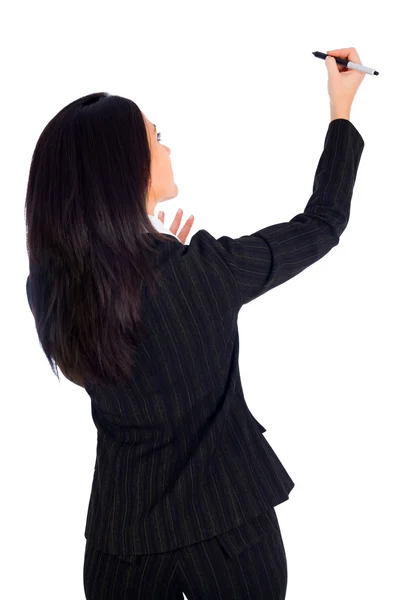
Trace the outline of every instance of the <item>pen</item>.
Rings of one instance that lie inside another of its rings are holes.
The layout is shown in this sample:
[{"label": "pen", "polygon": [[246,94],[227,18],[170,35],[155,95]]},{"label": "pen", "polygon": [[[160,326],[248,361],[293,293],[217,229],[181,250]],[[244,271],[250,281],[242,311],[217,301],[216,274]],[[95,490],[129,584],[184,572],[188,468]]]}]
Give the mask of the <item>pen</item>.
[{"label": "pen", "polygon": [[[345,66],[349,69],[351,69],[366,73],[372,75],[379,75],[379,72],[371,68],[365,66],[361,64],[352,62],[342,58],[334,57],[337,63]],[[312,53],[315,57],[320,58],[325,60],[327,56],[332,56],[318,51],[317,51]]]}]

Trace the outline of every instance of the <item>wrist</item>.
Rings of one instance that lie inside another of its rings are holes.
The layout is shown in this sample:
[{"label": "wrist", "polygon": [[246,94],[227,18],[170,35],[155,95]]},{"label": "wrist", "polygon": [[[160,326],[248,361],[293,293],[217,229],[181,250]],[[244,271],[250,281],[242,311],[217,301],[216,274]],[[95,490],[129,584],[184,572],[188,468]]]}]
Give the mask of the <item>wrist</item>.
[{"label": "wrist", "polygon": [[343,119],[350,120],[350,116],[351,108],[350,106],[339,106],[331,105],[330,112],[331,117],[331,121],[335,119]]}]

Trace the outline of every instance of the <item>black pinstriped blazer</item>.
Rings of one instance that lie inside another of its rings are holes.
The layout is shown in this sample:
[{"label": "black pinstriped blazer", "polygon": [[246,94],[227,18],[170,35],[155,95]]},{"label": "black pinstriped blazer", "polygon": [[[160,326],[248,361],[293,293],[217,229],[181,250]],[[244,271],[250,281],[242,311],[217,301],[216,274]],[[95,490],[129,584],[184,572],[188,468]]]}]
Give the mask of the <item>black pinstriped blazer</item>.
[{"label": "black pinstriped blazer", "polygon": [[115,555],[166,552],[222,533],[221,539],[235,547],[248,545],[258,532],[246,523],[288,499],[294,483],[263,435],[266,430],[251,414],[244,398],[238,365],[239,343],[237,324],[238,312],[242,306],[295,276],[323,257],[337,244],[349,221],[351,200],[364,142],[354,125],[346,119],[336,119],[329,124],[323,151],[316,170],[312,195],[304,211],[289,221],[269,226],[235,239],[225,236],[216,239],[203,228],[193,235],[188,246],[172,235],[156,243],[155,265],[162,270],[163,286],[154,300],[144,292],[143,315],[147,336],[138,353],[139,362],[130,380],[123,385],[114,385],[102,391],[94,387],[85,387],[91,398],[92,415],[97,431],[97,454],[84,536],[100,549]]}]

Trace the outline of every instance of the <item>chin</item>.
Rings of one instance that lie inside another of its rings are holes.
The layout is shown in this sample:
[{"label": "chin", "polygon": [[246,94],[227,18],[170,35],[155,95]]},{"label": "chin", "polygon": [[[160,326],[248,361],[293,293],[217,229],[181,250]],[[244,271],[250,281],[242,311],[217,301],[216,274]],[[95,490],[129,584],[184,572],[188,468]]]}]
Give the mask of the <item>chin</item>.
[{"label": "chin", "polygon": [[179,191],[178,185],[174,182],[172,188],[172,190],[171,195],[164,199],[169,200],[173,199],[178,195]]},{"label": "chin", "polygon": [[179,189],[176,183],[174,181],[173,183],[172,190],[170,194],[163,197],[162,199],[158,200],[158,202],[161,202],[171,200],[175,198],[178,194],[179,193]]}]

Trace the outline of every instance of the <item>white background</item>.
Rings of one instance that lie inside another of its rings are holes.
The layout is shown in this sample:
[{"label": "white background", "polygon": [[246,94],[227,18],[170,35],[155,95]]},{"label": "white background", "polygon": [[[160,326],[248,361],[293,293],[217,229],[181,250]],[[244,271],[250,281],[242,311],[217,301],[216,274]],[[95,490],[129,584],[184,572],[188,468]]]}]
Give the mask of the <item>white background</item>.
[{"label": "white background", "polygon": [[62,377],[59,385],[40,346],[24,289],[29,266],[25,242],[24,204],[30,163],[36,141],[48,121],[71,100],[101,90],[133,99],[162,134],[162,142],[169,146],[178,196],[155,207],[166,211],[165,225],[169,228],[179,206],[184,210],[182,224],[191,213],[196,217],[189,238],[201,228],[215,235],[237,237],[289,219],[303,211],[312,193],[313,181],[330,120],[326,65],[311,53],[355,45],[362,63],[379,71],[379,77],[366,75],[353,103],[351,120],[366,142],[354,190],[349,224],[338,244],[328,255],[291,280],[243,307],[239,315],[240,368],[245,398],[253,414],[267,429],[265,435],[296,484],[288,501],[276,507],[288,560],[287,600],[399,599],[399,427],[398,414],[399,316],[399,86],[396,3],[388,0],[375,4],[372,11],[360,0],[342,6],[315,2],[147,2],[11,3],[2,11],[1,178],[1,268],[3,276],[1,311],[2,401],[1,406],[1,597],[11,600],[40,596],[41,600],[84,600],[82,573],[85,542],[84,529],[95,459],[96,435],[87,392]]}]

